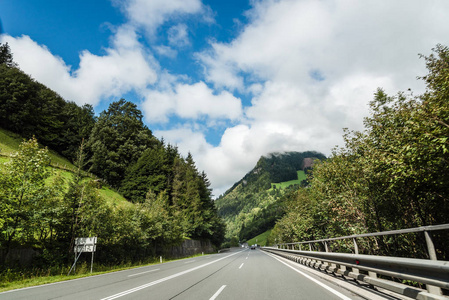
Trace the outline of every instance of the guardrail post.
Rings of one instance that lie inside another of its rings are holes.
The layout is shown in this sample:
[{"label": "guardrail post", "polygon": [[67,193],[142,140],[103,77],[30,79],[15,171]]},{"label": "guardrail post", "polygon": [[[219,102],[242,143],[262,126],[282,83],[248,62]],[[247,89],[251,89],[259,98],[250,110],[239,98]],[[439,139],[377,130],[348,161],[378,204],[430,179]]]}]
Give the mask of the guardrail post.
[{"label": "guardrail post", "polygon": [[309,244],[309,250],[312,251],[311,243],[307,243]]},{"label": "guardrail post", "polygon": [[[332,252],[330,248],[330,242],[325,241],[324,243],[325,247],[325,251],[328,252]],[[329,264],[332,269],[333,274],[337,269],[337,265],[334,263],[327,263],[328,267],[329,266]]]},{"label": "guardrail post", "polygon": [[369,277],[376,278],[377,278],[377,274],[375,272],[369,271],[368,272]]},{"label": "guardrail post", "polygon": [[[354,254],[358,255],[359,253],[359,251],[357,243],[356,238],[353,238],[354,248]],[[352,272],[356,274],[359,274],[359,269],[357,268],[352,268]]]},{"label": "guardrail post", "polygon": [[357,238],[353,238],[354,248],[354,252],[355,254],[359,254],[359,251],[356,239]]},{"label": "guardrail post", "polygon": [[[434,245],[429,232],[428,231],[424,231],[425,238],[429,256],[430,260],[437,260],[437,257]],[[429,293],[438,295],[442,295],[442,291],[440,287],[430,285],[426,285],[426,288]]]}]

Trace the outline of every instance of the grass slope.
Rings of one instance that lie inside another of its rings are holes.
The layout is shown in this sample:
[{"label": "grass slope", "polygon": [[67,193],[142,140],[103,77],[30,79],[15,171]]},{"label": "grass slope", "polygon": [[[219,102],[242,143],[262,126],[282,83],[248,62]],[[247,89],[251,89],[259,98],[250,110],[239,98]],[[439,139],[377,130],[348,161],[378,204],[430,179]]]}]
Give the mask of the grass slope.
[{"label": "grass slope", "polygon": [[[7,130],[0,128],[0,156],[2,159],[0,162],[4,162],[8,160],[10,156],[19,150],[19,146],[25,139],[19,135],[11,132]],[[60,169],[71,170],[75,170],[75,166],[69,161],[66,158],[62,157],[55,152],[49,149],[49,154],[51,161],[52,167]]]},{"label": "grass slope", "polygon": [[[23,142],[24,138],[7,130],[0,128],[0,169],[2,164],[10,160],[12,155],[19,150],[19,145]],[[70,161],[51,150],[50,149],[49,154],[51,161],[51,167],[55,170],[54,175],[48,179],[49,184],[56,174],[60,175],[67,184],[73,177],[73,172],[77,169]],[[123,196],[104,185],[101,189],[98,189],[99,194],[111,205],[115,207],[125,206],[134,205],[127,201]],[[90,177],[95,177],[91,175]]]},{"label": "grass slope", "polygon": [[267,246],[267,239],[268,237],[271,233],[272,229],[269,230],[247,241],[248,245],[258,244],[259,245],[263,246]]}]

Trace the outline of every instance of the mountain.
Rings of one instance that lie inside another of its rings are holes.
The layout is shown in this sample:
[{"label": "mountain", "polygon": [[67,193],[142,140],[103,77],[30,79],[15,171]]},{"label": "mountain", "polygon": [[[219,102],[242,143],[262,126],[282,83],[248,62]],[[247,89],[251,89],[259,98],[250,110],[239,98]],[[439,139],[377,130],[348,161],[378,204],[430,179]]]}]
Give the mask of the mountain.
[{"label": "mountain", "polygon": [[283,201],[287,198],[290,191],[297,189],[299,185],[307,185],[306,181],[302,179],[312,166],[314,159],[323,160],[326,158],[323,154],[313,151],[297,152],[273,153],[261,157],[254,168],[215,201],[218,213],[225,221],[227,227],[226,240],[234,245],[236,242],[249,239],[273,227],[277,219],[284,215]]}]

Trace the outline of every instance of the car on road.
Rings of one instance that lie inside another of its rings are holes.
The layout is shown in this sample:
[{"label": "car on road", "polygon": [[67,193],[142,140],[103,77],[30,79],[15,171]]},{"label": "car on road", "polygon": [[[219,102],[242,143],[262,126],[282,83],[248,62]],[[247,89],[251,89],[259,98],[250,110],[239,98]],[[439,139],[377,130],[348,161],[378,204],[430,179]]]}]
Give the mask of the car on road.
[{"label": "car on road", "polygon": [[256,248],[255,244],[254,246],[253,244],[251,247],[251,250],[255,250]]}]

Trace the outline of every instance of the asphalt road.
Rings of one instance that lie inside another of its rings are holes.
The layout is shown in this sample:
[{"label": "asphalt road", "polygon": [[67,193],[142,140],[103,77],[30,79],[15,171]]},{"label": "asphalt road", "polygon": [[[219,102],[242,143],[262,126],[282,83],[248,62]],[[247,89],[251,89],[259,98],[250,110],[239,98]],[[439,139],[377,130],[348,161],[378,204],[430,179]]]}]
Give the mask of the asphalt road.
[{"label": "asphalt road", "polygon": [[235,249],[230,252],[204,256],[155,265],[80,279],[0,293],[0,299],[74,299],[78,300],[91,299],[111,300],[116,299],[236,299],[303,299],[307,300],[322,299],[363,299],[348,291],[323,280],[317,278],[301,269],[296,269],[295,264],[282,261],[278,258],[259,250]]}]

